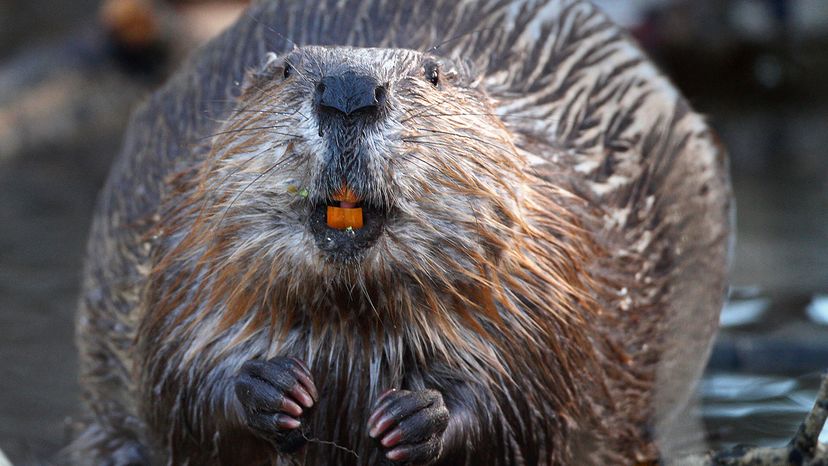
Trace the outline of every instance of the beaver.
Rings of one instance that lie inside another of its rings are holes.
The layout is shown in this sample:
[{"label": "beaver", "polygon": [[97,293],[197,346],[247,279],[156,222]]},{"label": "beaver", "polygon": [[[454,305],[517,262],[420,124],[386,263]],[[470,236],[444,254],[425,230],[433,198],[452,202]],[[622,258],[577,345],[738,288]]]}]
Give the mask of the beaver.
[{"label": "beaver", "polygon": [[[77,464],[112,464],[619,464],[652,461],[669,454],[666,439],[692,392],[708,355],[724,293],[729,234],[730,194],[725,154],[712,131],[623,31],[589,3],[575,0],[454,1],[327,0],[318,2],[258,1],[236,24],[195,54],[173,78],[136,111],[100,199],[91,234],[77,329],[87,421],[70,449]],[[361,214],[345,228],[331,226],[332,208]]]}]

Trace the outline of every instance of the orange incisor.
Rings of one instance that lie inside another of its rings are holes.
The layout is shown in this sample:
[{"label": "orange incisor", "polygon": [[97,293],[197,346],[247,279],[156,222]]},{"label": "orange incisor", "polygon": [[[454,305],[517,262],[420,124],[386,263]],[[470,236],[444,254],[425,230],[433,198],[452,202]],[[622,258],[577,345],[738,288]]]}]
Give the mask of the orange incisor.
[{"label": "orange incisor", "polygon": [[347,185],[343,184],[339,191],[331,198],[340,204],[338,207],[334,206],[327,206],[327,225],[332,228],[340,230],[350,229],[361,229],[363,226],[363,216],[362,208],[356,206],[360,199]]}]

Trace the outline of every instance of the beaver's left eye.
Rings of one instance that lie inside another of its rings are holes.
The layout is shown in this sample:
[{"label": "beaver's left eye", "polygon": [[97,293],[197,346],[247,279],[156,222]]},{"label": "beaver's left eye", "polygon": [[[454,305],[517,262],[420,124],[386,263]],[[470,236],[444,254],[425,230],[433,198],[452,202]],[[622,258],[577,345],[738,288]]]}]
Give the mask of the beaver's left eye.
[{"label": "beaver's left eye", "polygon": [[291,65],[289,63],[285,63],[283,71],[283,78],[286,79],[290,77],[293,73],[293,69]]},{"label": "beaver's left eye", "polygon": [[427,63],[424,68],[425,76],[426,80],[430,82],[432,85],[437,86],[439,82],[439,67],[437,63]]}]

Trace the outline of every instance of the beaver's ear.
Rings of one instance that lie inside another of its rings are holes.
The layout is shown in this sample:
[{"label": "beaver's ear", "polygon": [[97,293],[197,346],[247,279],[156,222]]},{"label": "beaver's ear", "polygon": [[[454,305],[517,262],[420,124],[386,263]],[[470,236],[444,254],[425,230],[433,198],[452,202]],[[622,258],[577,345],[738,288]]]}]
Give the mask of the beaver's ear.
[{"label": "beaver's ear", "polygon": [[477,73],[475,64],[470,58],[464,57],[454,57],[446,65],[445,73],[446,78],[455,82],[461,84],[471,87],[477,87],[482,76],[481,74]]},{"label": "beaver's ear", "polygon": [[257,67],[247,71],[241,84],[240,95],[246,95],[251,89],[260,88],[262,83],[272,79],[282,71],[283,66],[283,62],[275,52],[268,52],[265,56],[261,64]]}]

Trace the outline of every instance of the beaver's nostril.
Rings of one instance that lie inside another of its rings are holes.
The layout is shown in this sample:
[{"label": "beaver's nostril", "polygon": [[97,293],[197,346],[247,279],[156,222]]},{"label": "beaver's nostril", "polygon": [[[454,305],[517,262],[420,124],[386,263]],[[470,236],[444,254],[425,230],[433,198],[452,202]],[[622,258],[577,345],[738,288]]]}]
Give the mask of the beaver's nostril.
[{"label": "beaver's nostril", "polygon": [[352,71],[348,71],[339,75],[329,76],[324,77],[317,85],[315,99],[320,115],[333,116],[350,115],[358,112],[365,117],[377,117],[387,100],[387,91],[385,87],[378,84],[373,77],[356,73]]}]

